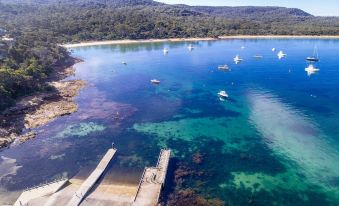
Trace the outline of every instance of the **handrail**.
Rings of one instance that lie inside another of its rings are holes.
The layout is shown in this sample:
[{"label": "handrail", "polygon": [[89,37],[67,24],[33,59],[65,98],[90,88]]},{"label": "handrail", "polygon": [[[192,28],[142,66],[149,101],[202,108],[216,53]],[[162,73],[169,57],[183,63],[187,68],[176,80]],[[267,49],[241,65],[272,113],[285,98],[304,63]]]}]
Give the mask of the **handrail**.
[{"label": "handrail", "polygon": [[142,182],[143,182],[143,179],[145,175],[147,168],[145,168],[142,175],[138,185],[138,189],[134,198],[133,202],[135,202],[136,199],[140,190]]},{"label": "handrail", "polygon": [[26,192],[36,189],[49,185],[55,183],[60,182],[66,180],[67,180],[69,179],[65,177],[63,178],[57,179],[50,182],[45,183],[37,185],[38,186],[32,186],[34,187],[24,189],[23,191]]}]

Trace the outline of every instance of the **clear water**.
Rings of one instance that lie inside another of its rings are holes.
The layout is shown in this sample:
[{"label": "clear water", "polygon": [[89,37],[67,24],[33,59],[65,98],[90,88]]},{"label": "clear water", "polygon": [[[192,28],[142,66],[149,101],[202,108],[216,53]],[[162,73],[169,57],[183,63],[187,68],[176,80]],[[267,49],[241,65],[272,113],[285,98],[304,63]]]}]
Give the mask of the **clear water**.
[{"label": "clear water", "polygon": [[[173,181],[167,187],[173,192],[191,187],[203,198],[219,198],[228,205],[339,205],[339,65],[339,40],[229,40],[194,43],[194,51],[188,51],[189,42],[171,43],[156,43],[86,47],[74,49],[74,55],[86,61],[76,65],[76,75],[69,79],[83,79],[88,83],[76,99],[79,106],[78,112],[58,119],[50,124],[37,129],[39,134],[36,139],[0,152],[0,187],[0,203],[12,202],[22,189],[62,176],[85,177],[114,141],[119,152],[110,172],[110,181],[136,185],[144,167],[155,164],[160,148],[171,148],[174,152],[172,169],[189,168],[191,175],[185,176],[180,184],[175,185]],[[309,77],[305,71],[307,64],[304,59],[312,54],[315,44],[318,48],[321,61],[315,65],[321,70]],[[230,96],[229,100],[221,101],[216,94],[221,90],[226,90]],[[200,165],[193,162],[191,157],[198,152],[204,157]],[[216,69],[219,64],[228,64],[232,71],[224,72]],[[232,58],[238,54],[244,59],[242,63],[235,65]],[[288,56],[280,61],[276,53],[282,49]],[[162,81],[156,86],[149,83],[154,77]],[[169,54],[163,55],[163,47],[169,48]],[[262,55],[263,59],[254,59],[253,55]],[[278,48],[276,52],[272,52],[272,47]],[[123,66],[122,61],[128,62]]]}]

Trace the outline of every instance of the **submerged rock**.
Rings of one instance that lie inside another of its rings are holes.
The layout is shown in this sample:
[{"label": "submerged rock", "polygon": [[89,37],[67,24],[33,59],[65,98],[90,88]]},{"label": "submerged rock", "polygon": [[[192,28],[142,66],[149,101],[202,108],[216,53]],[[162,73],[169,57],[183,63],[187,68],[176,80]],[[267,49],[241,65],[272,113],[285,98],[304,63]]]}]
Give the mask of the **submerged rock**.
[{"label": "submerged rock", "polygon": [[184,190],[180,190],[177,192],[176,192],[170,196],[170,200],[168,201],[168,205],[171,206],[223,206],[224,204],[224,202],[219,199],[206,199],[201,196],[197,195],[194,190],[190,189],[186,189]]},{"label": "submerged rock", "polygon": [[56,135],[57,138],[66,138],[70,136],[84,137],[94,132],[100,132],[105,130],[106,128],[105,126],[91,122],[87,122],[89,123],[84,123],[69,125],[67,128]]},{"label": "submerged rock", "polygon": [[195,152],[197,153],[193,154],[192,159],[194,163],[198,164],[202,164],[203,160],[203,155],[199,152]]}]

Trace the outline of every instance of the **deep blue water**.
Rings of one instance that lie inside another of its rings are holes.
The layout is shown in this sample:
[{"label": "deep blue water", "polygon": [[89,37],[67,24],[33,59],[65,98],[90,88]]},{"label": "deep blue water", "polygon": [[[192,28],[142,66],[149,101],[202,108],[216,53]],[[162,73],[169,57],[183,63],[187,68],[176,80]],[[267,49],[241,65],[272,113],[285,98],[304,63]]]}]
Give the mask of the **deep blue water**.
[{"label": "deep blue water", "polygon": [[[185,168],[190,174],[175,182],[173,178],[167,186],[167,191],[174,193],[190,187],[199,195],[207,199],[218,198],[228,205],[339,205],[339,65],[339,40],[293,40],[235,40],[200,42],[192,43],[196,49],[188,51],[189,42],[169,43],[154,43],[83,47],[74,49],[74,56],[82,58],[84,62],[77,64],[75,76],[68,79],[83,79],[88,83],[76,100],[79,106],[78,112],[58,119],[47,125],[37,129],[38,137],[26,143],[0,152],[0,156],[6,157],[0,163],[0,172],[5,167],[11,169],[0,176],[1,196],[4,202],[13,200],[21,189],[61,176],[69,176],[87,174],[114,140],[119,152],[111,172],[111,181],[137,185],[143,167],[156,164],[157,156],[161,148],[170,148],[174,151],[172,171]],[[315,65],[321,70],[310,76],[305,72],[307,56],[312,55],[314,46],[318,48],[320,61]],[[216,93],[225,89],[231,98],[222,102]],[[225,72],[216,69],[220,64],[227,64],[232,71]],[[234,64],[233,57],[238,54],[245,60],[239,64]],[[279,61],[276,53],[281,50],[288,55]],[[200,164],[192,160],[198,153],[203,159]],[[150,80],[156,78],[162,82],[158,85],[151,85]],[[163,47],[169,48],[169,53],[164,56]],[[255,59],[253,55],[262,55],[263,59]],[[278,50],[272,52],[273,47]]]}]

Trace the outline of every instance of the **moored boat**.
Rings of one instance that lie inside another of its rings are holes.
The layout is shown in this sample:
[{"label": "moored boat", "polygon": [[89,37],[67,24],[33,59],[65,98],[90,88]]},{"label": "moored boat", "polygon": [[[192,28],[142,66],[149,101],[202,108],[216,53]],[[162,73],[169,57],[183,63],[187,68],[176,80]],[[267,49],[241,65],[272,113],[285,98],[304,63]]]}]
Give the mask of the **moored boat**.
[{"label": "moored boat", "polygon": [[288,55],[283,52],[284,51],[279,51],[277,55],[279,59],[281,59],[287,56]]},{"label": "moored boat", "polygon": [[152,79],[151,82],[153,84],[160,84],[160,80],[154,79]]},{"label": "moored boat", "polygon": [[226,70],[224,71],[228,70],[229,70],[229,69],[228,65],[219,65],[218,68],[220,70]]},{"label": "moored boat", "polygon": [[227,91],[220,91],[218,94],[219,97],[225,99],[229,97],[229,95],[225,92]]},{"label": "moored boat", "polygon": [[317,47],[314,47],[314,49],[313,56],[307,57],[306,60],[310,62],[318,62],[319,60],[317,49]]},{"label": "moored boat", "polygon": [[240,63],[240,62],[244,60],[242,59],[241,59],[239,55],[235,55],[237,56],[233,59],[236,64]]}]

